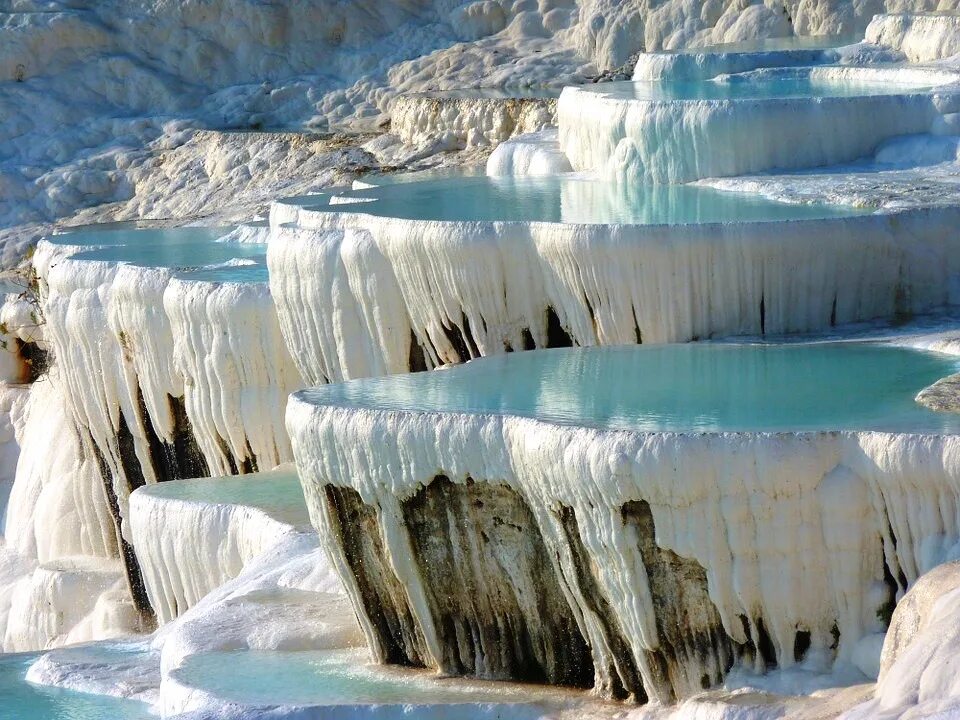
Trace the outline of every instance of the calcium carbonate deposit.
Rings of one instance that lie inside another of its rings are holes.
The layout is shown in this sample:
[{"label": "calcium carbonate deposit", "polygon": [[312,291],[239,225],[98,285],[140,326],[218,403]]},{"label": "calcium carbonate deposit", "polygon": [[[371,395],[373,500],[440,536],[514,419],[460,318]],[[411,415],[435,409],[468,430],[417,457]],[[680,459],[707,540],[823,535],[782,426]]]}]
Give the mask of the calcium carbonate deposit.
[{"label": "calcium carbonate deposit", "polygon": [[0,14],[0,720],[299,719],[703,720],[960,718],[960,595],[960,6],[950,0],[236,0],[6,1]]}]

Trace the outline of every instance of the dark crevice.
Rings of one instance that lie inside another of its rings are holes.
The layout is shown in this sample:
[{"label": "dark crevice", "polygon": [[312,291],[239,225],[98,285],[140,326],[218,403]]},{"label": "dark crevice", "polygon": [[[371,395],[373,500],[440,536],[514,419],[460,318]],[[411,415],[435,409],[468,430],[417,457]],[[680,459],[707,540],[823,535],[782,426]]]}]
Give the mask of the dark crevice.
[{"label": "dark crevice", "polygon": [[835,294],[832,304],[830,319],[830,327],[835,327],[837,322],[837,297]]},{"label": "dark crevice", "polygon": [[632,699],[637,702],[646,703],[648,699],[640,674],[637,669],[630,646],[625,637],[614,612],[606,598],[602,593],[591,571],[591,562],[580,538],[576,517],[573,508],[568,506],[561,506],[555,513],[563,528],[575,568],[577,585],[590,609],[602,623],[606,642],[612,653],[614,666],[609,671],[614,684],[611,689],[613,697],[617,699]]},{"label": "dark crevice", "polygon": [[229,475],[235,475],[239,474],[238,466],[232,452],[224,439],[218,435],[217,438],[217,443],[220,450],[227,462],[230,471]]},{"label": "dark crevice", "polygon": [[130,491],[131,492],[145,485],[146,480],[140,460],[136,452],[136,444],[133,436],[129,429],[124,414],[120,411],[117,432],[117,443],[119,459]]},{"label": "dark crevice", "polygon": [[356,581],[364,614],[375,632],[377,644],[372,650],[380,662],[424,667],[427,656],[424,639],[408,602],[405,590],[389,565],[382,538],[376,508],[365,503],[357,492],[351,488],[343,488],[328,484],[324,489],[331,522],[330,530],[335,536]]},{"label": "dark crevice", "polygon": [[837,623],[836,622],[832,625],[830,633],[832,638],[832,642],[829,649],[836,650],[839,646],[839,642],[841,634]]},{"label": "dark crevice", "polygon": [[525,351],[528,350],[532,350],[536,348],[536,344],[534,340],[533,336],[529,328],[523,328],[521,336],[522,340],[522,344],[521,349]]},{"label": "dark crevice", "polygon": [[808,631],[798,629],[795,634],[795,638],[793,652],[794,660],[797,662],[801,662],[804,658],[811,644],[811,633]]},{"label": "dark crevice", "polygon": [[634,321],[635,341],[637,345],[643,344],[643,340],[639,322],[637,318],[636,312],[636,308],[634,306],[632,309],[632,313]]},{"label": "dark crevice", "polygon": [[887,591],[885,601],[878,607],[877,612],[878,619],[883,623],[884,627],[888,627],[890,623],[896,604],[896,600],[899,588],[898,583],[891,571],[887,562],[883,562],[883,566],[884,576],[883,581]]},{"label": "dark crevice", "polygon": [[192,425],[186,412],[185,403],[183,397],[175,398],[168,394],[168,401],[174,425],[173,443],[165,443],[165,451],[168,457],[168,461],[174,469],[172,476],[176,479],[196,478],[209,476],[209,467],[196,440]]},{"label": "dark crevice", "polygon": [[22,364],[20,382],[30,384],[36,381],[49,368],[49,355],[47,351],[42,349],[35,343],[27,343],[15,337],[16,347],[15,354]]},{"label": "dark crevice", "polygon": [[775,647],[764,624],[762,616],[756,619],[755,625],[757,632],[757,649],[761,658],[768,670],[777,667],[777,659]]},{"label": "dark crevice", "polygon": [[457,354],[460,362],[466,362],[470,359],[481,356],[472,336],[469,322],[466,316],[462,314],[461,320],[462,328],[454,324],[449,327],[445,324],[440,325],[445,335]]},{"label": "dark crevice", "polygon": [[563,326],[553,306],[546,308],[547,320],[547,348],[552,348],[573,347],[574,343],[572,338]]},{"label": "dark crevice", "polygon": [[410,372],[419,372],[427,370],[427,365],[423,349],[419,342],[415,332],[411,328],[410,339],[410,345],[408,359],[408,368]]},{"label": "dark crevice", "polygon": [[[694,691],[721,683],[734,661],[734,643],[726,634],[718,611],[709,596],[706,571],[697,561],[682,557],[657,545],[653,516],[648,503],[644,501],[631,501],[622,506],[621,511],[624,524],[633,527],[656,607],[655,618],[660,647],[648,653],[656,662],[647,662],[651,669],[659,671],[659,677],[649,679],[658,687],[647,687],[647,693],[656,694],[661,702],[673,701]],[[703,669],[695,677],[688,674],[699,667]]]},{"label": "dark crevice", "polygon": [[593,685],[594,675],[591,653],[561,589],[555,569],[530,508],[517,492],[506,485],[483,482],[456,484],[444,476],[439,476],[402,504],[403,518],[433,623],[441,646],[440,670],[451,674],[584,687]]},{"label": "dark crevice", "polygon": [[766,328],[765,307],[765,297],[762,294],[759,308],[760,320],[760,329],[761,335],[765,335]]},{"label": "dark crevice", "polygon": [[587,296],[585,294],[583,297],[584,304],[590,318],[591,324],[595,338],[599,336],[597,325],[594,309]]},{"label": "dark crevice", "polygon": [[101,476],[109,510],[114,523],[115,533],[128,586],[135,607],[145,628],[153,627],[156,621],[155,614],[148,597],[142,575],[133,546],[121,534],[122,518],[118,500],[115,490],[115,479],[103,453],[92,437],[88,435],[88,444],[92,449]]}]

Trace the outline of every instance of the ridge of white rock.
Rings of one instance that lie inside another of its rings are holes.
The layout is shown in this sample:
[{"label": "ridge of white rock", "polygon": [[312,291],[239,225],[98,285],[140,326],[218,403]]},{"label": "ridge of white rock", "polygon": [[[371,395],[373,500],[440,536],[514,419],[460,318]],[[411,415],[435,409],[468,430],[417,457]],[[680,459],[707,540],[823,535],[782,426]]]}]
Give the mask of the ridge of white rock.
[{"label": "ridge of white rock", "polygon": [[12,415],[19,452],[15,477],[6,510],[3,531],[4,543],[0,548],[4,597],[0,601],[0,646],[5,651],[23,651],[127,634],[140,629],[139,617],[133,605],[118,551],[116,533],[101,478],[92,458],[84,457],[64,396],[59,375],[55,370],[28,388],[19,390]]},{"label": "ridge of white rock", "polygon": [[[296,485],[295,471],[285,470],[236,477],[181,480],[140,488],[131,495],[129,512],[132,541],[143,576],[146,591],[159,623],[164,624],[181,615],[207,595],[239,575],[246,565],[291,534],[310,526],[298,485],[295,493],[299,508],[273,508],[267,498],[274,493],[286,493],[291,476]],[[251,482],[263,485],[256,497],[244,498]],[[233,499],[229,490],[231,485],[238,487],[237,497]]]},{"label": "ridge of white rock", "polygon": [[867,27],[865,33],[866,42],[891,48],[903,54],[907,61],[914,63],[924,63],[946,59],[960,53],[960,16],[955,13],[919,13],[896,12],[875,15]]},{"label": "ridge of white rock", "polygon": [[486,174],[490,176],[508,176],[512,175],[535,176],[554,175],[572,171],[569,161],[559,146],[558,131],[553,128],[538,132],[522,134],[500,143],[491,154],[486,165]]},{"label": "ridge of white rock", "polygon": [[880,670],[875,697],[841,716],[847,720],[886,720],[903,717],[948,717],[960,710],[960,689],[951,662],[960,639],[960,621],[957,610],[957,601],[960,596],[960,574],[955,560],[933,568],[919,578],[894,611],[883,647]]},{"label": "ridge of white rock", "polygon": [[[946,208],[801,221],[659,226],[407,220],[278,203],[273,206],[268,258],[272,291],[283,334],[307,385],[437,366],[512,349],[558,346],[676,342],[718,336],[815,331],[854,321],[921,312],[955,303],[954,227],[959,210]],[[298,226],[284,222],[294,215]]]},{"label": "ridge of white rock", "polygon": [[[656,84],[636,96],[633,90],[620,84],[566,87],[558,100],[559,143],[576,171],[596,171],[627,182],[682,183],[709,177],[733,176],[773,169],[805,168],[847,162],[873,153],[881,142],[895,136],[929,132],[951,95],[956,96],[958,75],[947,70],[923,68],[815,67],[807,68],[765,68],[709,80],[736,87],[765,87],[807,79],[814,83],[836,84],[885,83],[904,86],[894,94],[853,93],[848,96],[754,96],[711,99],[660,97]],[[928,86],[942,86],[936,90],[947,100],[935,99]]]},{"label": "ridge of white rock", "polygon": [[556,98],[512,96],[509,91],[495,92],[476,91],[472,93],[403,94],[396,98],[390,107],[391,123],[390,130],[408,145],[418,146],[435,142],[439,137],[447,148],[494,146],[516,135],[537,132],[556,125]]},{"label": "ridge of white rock", "polygon": [[36,258],[43,296],[46,336],[54,353],[65,407],[79,444],[79,452],[107,488],[106,505],[119,532],[119,547],[139,609],[149,615],[149,607],[132,549],[127,508],[129,493],[139,486],[170,478],[255,471],[259,467],[271,467],[292,459],[282,420],[283,398],[301,383],[282,340],[266,283],[188,282],[177,279],[173,269],[66,258],[74,248],[42,242]]}]

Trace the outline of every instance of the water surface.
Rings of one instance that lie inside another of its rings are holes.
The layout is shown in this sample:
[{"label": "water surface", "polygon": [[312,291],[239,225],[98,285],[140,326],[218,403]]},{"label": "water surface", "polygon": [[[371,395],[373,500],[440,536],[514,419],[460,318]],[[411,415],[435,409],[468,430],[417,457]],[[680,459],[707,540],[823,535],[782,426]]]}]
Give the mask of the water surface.
[{"label": "water surface", "polygon": [[231,504],[258,508],[279,520],[295,525],[309,525],[309,519],[301,486],[296,471],[273,471],[246,475],[169,481],[144,486],[135,492],[154,497],[215,504]]},{"label": "water surface", "polygon": [[756,194],[721,191],[695,185],[655,185],[621,184],[574,175],[543,177],[495,177],[481,176],[422,180],[418,182],[404,182],[346,192],[336,197],[336,204],[327,205],[325,197],[314,200],[313,210],[336,212],[358,212],[383,217],[419,220],[459,221],[534,221],[594,224],[680,224],[791,220],[851,216],[866,212],[852,207],[821,204],[790,204],[768,199]]},{"label": "water surface", "polygon": [[880,430],[898,432],[960,432],[960,415],[934,412],[914,402],[915,394],[941,377],[960,371],[960,358],[882,344],[860,343],[824,343],[800,345],[751,345],[697,344],[563,349],[514,353],[481,359],[446,370],[352,381],[304,391],[304,397],[318,404],[403,411],[424,411],[518,415],[560,423],[603,428],[682,432]]},{"label": "water surface", "polygon": [[25,678],[28,667],[40,655],[34,654],[0,654],[0,720],[146,720],[157,717],[148,713],[148,706],[144,703],[101,695],[95,695],[29,683]]}]

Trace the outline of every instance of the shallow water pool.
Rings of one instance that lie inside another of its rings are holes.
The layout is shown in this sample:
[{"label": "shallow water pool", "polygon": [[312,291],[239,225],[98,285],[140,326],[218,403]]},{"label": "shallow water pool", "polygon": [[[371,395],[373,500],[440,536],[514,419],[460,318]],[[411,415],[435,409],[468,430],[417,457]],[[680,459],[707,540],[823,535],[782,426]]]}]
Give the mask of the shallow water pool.
[{"label": "shallow water pool", "polygon": [[604,428],[685,432],[879,430],[901,432],[960,432],[960,415],[934,412],[914,402],[915,394],[938,379],[960,370],[960,358],[880,344],[858,343],[825,343],[802,345],[747,345],[701,344],[563,349],[508,354],[481,359],[443,371],[351,381],[304,391],[305,398],[317,404],[405,411],[428,411],[517,415],[561,423]]},{"label": "shallow water pool", "polygon": [[[271,651],[241,651],[215,652],[191,656],[173,674],[176,680],[190,687],[201,689],[220,699],[252,705],[276,704],[341,706],[364,705],[447,706],[441,717],[476,717],[476,704],[514,705],[510,712],[510,718],[540,717],[543,711],[532,707],[527,711],[515,705],[538,700],[560,700],[572,694],[561,689],[456,679],[440,679],[430,673],[391,666],[370,666],[366,651],[358,649],[289,652]],[[459,713],[456,705],[465,705]],[[412,710],[411,717],[417,717],[418,713]]]},{"label": "shallow water pool", "polygon": [[137,492],[159,498],[218,504],[231,504],[258,508],[275,518],[294,525],[309,525],[309,519],[299,479],[295,471],[275,471],[235,476],[178,480],[142,486]]},{"label": "shallow water pool", "polygon": [[39,656],[35,654],[0,655],[0,720],[145,720],[156,717],[148,713],[148,705],[139,702],[106,696],[88,694],[30,683],[25,678],[28,667]]},{"label": "shallow water pool", "polygon": [[573,175],[542,177],[492,177],[484,176],[432,179],[356,190],[337,196],[335,205],[317,204],[311,209],[334,212],[357,212],[383,217],[419,220],[457,221],[535,221],[592,224],[684,224],[791,220],[859,215],[866,211],[848,207],[823,204],[788,204],[747,193],[726,192],[694,185],[655,185],[621,184]]}]

